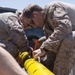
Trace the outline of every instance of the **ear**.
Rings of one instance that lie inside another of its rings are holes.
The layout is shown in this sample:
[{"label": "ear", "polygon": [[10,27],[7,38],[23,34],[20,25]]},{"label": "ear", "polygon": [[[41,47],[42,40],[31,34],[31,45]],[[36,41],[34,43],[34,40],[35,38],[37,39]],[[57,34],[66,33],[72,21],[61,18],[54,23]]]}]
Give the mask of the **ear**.
[{"label": "ear", "polygon": [[33,17],[35,17],[39,16],[39,12],[35,11],[33,13]]}]

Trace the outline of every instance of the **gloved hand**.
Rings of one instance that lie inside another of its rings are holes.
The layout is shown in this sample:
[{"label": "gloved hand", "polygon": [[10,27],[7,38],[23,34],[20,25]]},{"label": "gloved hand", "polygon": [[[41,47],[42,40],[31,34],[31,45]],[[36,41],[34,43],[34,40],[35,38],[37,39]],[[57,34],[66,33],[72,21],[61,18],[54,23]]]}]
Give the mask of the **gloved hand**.
[{"label": "gloved hand", "polygon": [[43,50],[39,49],[36,49],[38,50],[33,51],[33,58],[43,57],[46,53],[45,50],[41,49]]}]

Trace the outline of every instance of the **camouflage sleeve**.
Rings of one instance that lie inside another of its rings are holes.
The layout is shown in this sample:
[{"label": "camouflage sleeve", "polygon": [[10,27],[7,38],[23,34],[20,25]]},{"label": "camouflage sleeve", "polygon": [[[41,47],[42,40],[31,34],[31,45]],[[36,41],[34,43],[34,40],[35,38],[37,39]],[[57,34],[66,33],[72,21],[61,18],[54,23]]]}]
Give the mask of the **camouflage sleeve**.
[{"label": "camouflage sleeve", "polygon": [[[67,16],[67,11],[62,5],[58,4],[53,4],[51,7],[50,5],[47,13],[47,21],[49,25],[53,30],[53,33],[47,37],[49,38],[44,42],[43,43],[41,47],[39,48],[44,48],[48,50],[50,50],[54,52],[57,52],[58,48],[59,50],[59,45],[60,45],[62,40],[70,33],[71,33],[72,28],[71,23],[71,22],[68,15]],[[49,28],[48,29],[49,31]]]},{"label": "camouflage sleeve", "polygon": [[19,50],[23,51],[28,50],[27,38],[23,29],[22,25],[18,22],[18,18],[15,16],[10,16],[10,18],[9,16],[7,21],[8,25],[7,30],[12,42],[19,48]]}]

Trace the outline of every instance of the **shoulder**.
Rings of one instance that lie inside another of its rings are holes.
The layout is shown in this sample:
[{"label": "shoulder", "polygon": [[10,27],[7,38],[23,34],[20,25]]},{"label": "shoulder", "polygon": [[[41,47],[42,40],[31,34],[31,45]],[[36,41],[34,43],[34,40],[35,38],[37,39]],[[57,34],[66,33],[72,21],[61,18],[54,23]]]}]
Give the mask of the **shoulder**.
[{"label": "shoulder", "polygon": [[2,13],[2,15],[12,16],[16,16],[16,14],[11,12],[5,12],[7,13]]},{"label": "shoulder", "polygon": [[59,6],[64,7],[64,5],[68,4],[66,2],[58,1],[54,1],[52,2],[51,2],[45,6],[45,10],[46,9],[50,8],[54,6]]},{"label": "shoulder", "polygon": [[66,2],[58,1],[52,1],[54,2],[50,2],[50,3],[46,5],[44,9],[45,13],[49,12],[48,11],[52,13],[55,9],[56,11],[56,8],[66,9]]},{"label": "shoulder", "polygon": [[7,19],[10,17],[15,18],[17,18],[17,15],[15,13],[9,12],[5,12],[7,13],[3,13],[1,14],[2,18]]}]

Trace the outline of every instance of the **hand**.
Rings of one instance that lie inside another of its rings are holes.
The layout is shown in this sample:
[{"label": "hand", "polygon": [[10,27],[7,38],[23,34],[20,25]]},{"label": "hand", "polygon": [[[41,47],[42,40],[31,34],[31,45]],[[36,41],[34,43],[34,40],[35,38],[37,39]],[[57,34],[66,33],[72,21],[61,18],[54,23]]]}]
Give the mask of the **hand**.
[{"label": "hand", "polygon": [[33,52],[33,58],[43,57],[46,53],[44,50],[38,49],[34,51]]}]

